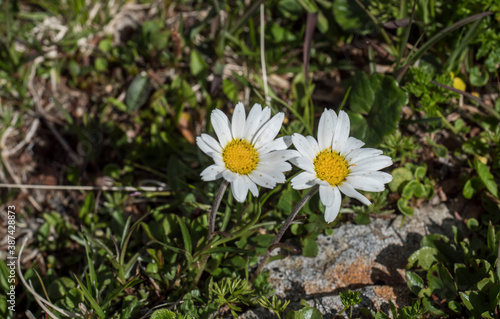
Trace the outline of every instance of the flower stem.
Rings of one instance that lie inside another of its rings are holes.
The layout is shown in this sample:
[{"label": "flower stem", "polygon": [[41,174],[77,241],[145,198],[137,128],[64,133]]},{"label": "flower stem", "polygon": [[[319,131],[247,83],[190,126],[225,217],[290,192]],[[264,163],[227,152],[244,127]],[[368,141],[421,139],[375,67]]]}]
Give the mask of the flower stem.
[{"label": "flower stem", "polygon": [[[209,245],[214,236],[215,230],[215,226],[216,212],[217,212],[224,194],[229,182],[223,179],[216,196],[208,217],[208,227],[207,242]],[[206,253],[202,258],[198,271],[194,280],[193,285],[196,286],[200,279],[205,267],[209,257]]]},{"label": "flower stem", "polygon": [[273,248],[279,243],[282,237],[288,228],[292,223],[298,213],[301,209],[316,192],[319,188],[319,185],[314,185],[311,189],[297,204],[294,208],[277,235],[276,236],[273,242],[260,263],[257,269],[253,275],[251,280],[252,284],[256,279],[265,266],[269,258]]}]

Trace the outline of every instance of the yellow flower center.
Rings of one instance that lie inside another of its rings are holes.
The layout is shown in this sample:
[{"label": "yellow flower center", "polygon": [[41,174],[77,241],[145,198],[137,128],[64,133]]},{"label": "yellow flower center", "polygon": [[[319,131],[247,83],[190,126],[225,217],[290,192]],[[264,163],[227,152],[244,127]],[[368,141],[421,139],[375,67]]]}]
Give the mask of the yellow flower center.
[{"label": "yellow flower center", "polygon": [[330,149],[326,149],[318,153],[313,161],[314,167],[316,173],[316,177],[320,179],[328,182],[331,186],[335,186],[341,184],[345,179],[349,173],[349,166],[346,160],[336,152]]},{"label": "yellow flower center", "polygon": [[248,175],[257,168],[259,161],[259,156],[257,151],[254,146],[245,140],[241,139],[234,139],[225,146],[222,152],[222,158],[226,168],[235,173],[242,175]]}]

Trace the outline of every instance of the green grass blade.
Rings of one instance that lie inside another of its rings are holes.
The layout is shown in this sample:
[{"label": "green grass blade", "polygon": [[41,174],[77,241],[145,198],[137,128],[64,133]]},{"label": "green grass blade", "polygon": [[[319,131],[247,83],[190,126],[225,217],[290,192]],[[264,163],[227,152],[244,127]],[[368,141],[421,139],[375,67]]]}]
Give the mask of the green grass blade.
[{"label": "green grass blade", "polygon": [[190,255],[192,252],[192,243],[190,234],[188,229],[186,225],[182,219],[178,216],[176,216],[180,226],[183,239],[186,252],[188,252]]},{"label": "green grass blade", "polygon": [[432,38],[422,45],[422,47],[416,51],[413,55],[408,57],[404,66],[409,65],[413,63],[417,60],[428,50],[436,43],[446,36],[450,33],[458,29],[463,26],[468,24],[474,21],[485,17],[493,14],[493,12],[485,12],[478,14],[474,15],[461,20],[447,27],[436,34]]},{"label": "green grass blade", "polygon": [[78,278],[76,274],[73,273],[74,276],[79,285],[82,292],[85,298],[88,300],[92,307],[96,312],[98,316],[102,319],[106,318],[106,316],[103,310],[98,304],[89,291]]}]

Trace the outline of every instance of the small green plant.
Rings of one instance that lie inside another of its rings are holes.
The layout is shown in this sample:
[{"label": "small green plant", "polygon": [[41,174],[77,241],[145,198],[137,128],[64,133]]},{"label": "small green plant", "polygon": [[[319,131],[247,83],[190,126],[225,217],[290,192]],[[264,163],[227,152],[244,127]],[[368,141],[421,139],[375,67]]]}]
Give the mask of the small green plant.
[{"label": "small green plant", "polygon": [[193,319],[193,317],[181,315],[182,314],[177,314],[167,309],[158,309],[160,310],[156,310],[151,316],[150,319]]},{"label": "small green plant", "polygon": [[360,296],[360,291],[355,292],[350,290],[348,290],[340,292],[340,298],[343,305],[344,305],[344,309],[341,311],[339,315],[340,315],[347,311],[348,310],[350,311],[349,318],[352,318],[353,310],[354,306],[358,305],[363,300]]},{"label": "small green plant", "polygon": [[457,228],[453,226],[454,238],[453,242],[443,235],[435,234],[427,235],[422,239],[421,248],[412,254],[408,260],[408,268],[412,270],[406,272],[407,284],[411,291],[420,298],[425,309],[435,316],[444,317],[462,315],[466,314],[470,316],[486,318],[494,318],[498,316],[500,304],[500,264],[498,260],[498,245],[500,238],[500,228],[490,222],[485,229],[475,220],[471,219],[467,226],[474,234],[469,238],[464,238]]},{"label": "small green plant", "polygon": [[376,216],[392,214],[395,211],[392,209],[384,209],[389,205],[388,198],[389,190],[385,189],[383,192],[377,193],[369,193],[369,197],[373,205],[368,206],[362,205],[354,205],[350,208],[343,209],[343,213],[355,213],[354,221],[358,224],[370,224],[370,215],[378,215]]},{"label": "small green plant", "polygon": [[396,168],[392,172],[393,180],[389,183],[389,187],[392,192],[396,192],[402,195],[397,202],[397,206],[401,213],[402,213],[406,216],[412,216],[414,211],[413,207],[419,199],[430,199],[434,194],[433,180],[426,176],[427,172],[427,167],[425,164],[419,165],[408,163],[403,167]]},{"label": "small green plant", "polygon": [[420,147],[420,145],[416,143],[415,138],[411,136],[402,135],[401,130],[397,130],[391,134],[386,136],[380,146],[384,153],[391,157],[395,162],[401,162],[401,164],[405,164],[407,161],[411,161],[416,159],[418,155],[417,151]]},{"label": "small green plant", "polygon": [[227,306],[234,318],[238,317],[237,311],[241,311],[241,307],[237,305],[240,304],[248,305],[251,303],[251,299],[253,295],[253,290],[252,290],[249,282],[243,279],[229,278],[227,277],[218,282],[211,281],[209,287],[209,291],[213,294],[215,298],[215,302],[221,307]]},{"label": "small green plant", "polygon": [[[391,310],[392,318],[405,319],[421,319],[427,313],[426,309],[422,307],[422,303],[420,299],[415,299],[411,306],[407,306],[397,309],[393,302],[389,301],[390,308]],[[360,311],[367,316],[377,319],[390,319],[389,315],[380,310],[375,313],[373,310],[369,310],[365,308]]]},{"label": "small green plant", "polygon": [[272,300],[269,300],[269,298],[262,296],[258,301],[259,305],[274,312],[278,317],[280,319],[281,319],[281,317],[280,313],[283,313],[286,309],[288,305],[291,301],[287,300],[283,303],[282,302],[276,295],[273,295]]}]

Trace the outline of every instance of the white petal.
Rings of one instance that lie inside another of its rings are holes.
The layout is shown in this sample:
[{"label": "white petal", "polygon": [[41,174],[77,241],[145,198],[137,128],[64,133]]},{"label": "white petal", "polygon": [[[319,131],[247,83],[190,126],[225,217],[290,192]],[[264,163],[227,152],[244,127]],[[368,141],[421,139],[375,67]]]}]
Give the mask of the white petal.
[{"label": "white petal", "polygon": [[261,127],[267,122],[268,122],[271,116],[271,109],[269,107],[265,107],[262,111],[261,116],[259,122],[259,127]]},{"label": "white petal", "polygon": [[334,193],[334,201],[332,205],[330,206],[326,206],[325,209],[325,220],[328,224],[329,223],[334,221],[338,215],[340,208],[342,199],[341,196],[340,192],[337,187],[333,187]]},{"label": "white petal", "polygon": [[357,172],[352,172],[348,175],[355,176],[362,176],[376,179],[385,184],[391,182],[393,178],[392,175],[384,172],[378,171],[355,171]]},{"label": "white petal", "polygon": [[329,206],[333,205],[334,200],[334,196],[335,196],[333,187],[329,186],[331,185],[325,186],[321,185],[319,188],[320,199],[324,206]]},{"label": "white petal", "polygon": [[247,186],[247,187],[250,191],[254,197],[257,197],[259,193],[257,186],[248,176],[242,176]]},{"label": "white petal", "polygon": [[314,137],[310,136],[306,136],[306,138],[309,143],[313,149],[316,154],[320,152],[321,151],[319,147],[318,143]]},{"label": "white petal", "polygon": [[236,106],[233,113],[232,120],[232,135],[234,139],[239,138],[244,138],[246,117],[245,109],[242,103],[240,101]]},{"label": "white petal", "polygon": [[201,139],[216,152],[218,153],[222,153],[222,149],[218,141],[214,139],[214,138],[207,134],[201,134]]},{"label": "white petal", "polygon": [[225,169],[224,168],[217,165],[213,164],[201,172],[201,177],[203,181],[212,181],[217,179],[221,177],[222,173]]},{"label": "white petal", "polygon": [[282,123],[284,119],[284,113],[280,112],[281,113],[276,114],[273,118],[264,124],[257,132],[252,140],[252,144],[258,149],[270,142],[274,139],[281,129]]},{"label": "white petal", "polygon": [[317,154],[312,147],[307,139],[303,136],[297,133],[295,133],[292,137],[292,141],[296,149],[300,152],[302,156],[306,156],[312,160],[316,157]]},{"label": "white petal", "polygon": [[246,183],[245,182],[244,176],[238,176],[231,184],[231,188],[234,198],[239,202],[244,202],[247,196],[248,192],[248,187]]},{"label": "white petal", "polygon": [[297,157],[289,160],[292,164],[300,168],[313,174],[315,174],[315,170],[314,168],[313,161],[307,157]]},{"label": "white petal", "polygon": [[248,141],[252,140],[255,133],[256,133],[260,126],[260,122],[262,113],[262,108],[260,104],[254,104],[248,115],[248,117],[246,121],[244,136]]},{"label": "white petal", "polygon": [[332,145],[331,145],[333,150],[340,151],[344,146],[349,136],[350,128],[350,123],[348,115],[344,111],[340,111],[338,117],[333,138]]},{"label": "white petal", "polygon": [[279,150],[284,150],[288,148],[292,143],[292,141],[291,136],[286,136],[275,139],[271,142],[264,145],[259,149],[258,150],[259,154],[265,154],[272,151]]},{"label": "white petal", "polygon": [[375,179],[369,178],[362,176],[353,176],[349,175],[346,179],[346,182],[350,184],[356,189],[362,190],[365,191],[378,192],[383,191],[385,187],[383,183]]},{"label": "white petal", "polygon": [[249,178],[258,185],[262,187],[269,188],[274,188],[276,185],[276,183],[272,177],[262,172],[260,172],[256,170],[254,170],[254,171],[250,173]]},{"label": "white petal", "polygon": [[268,177],[270,177],[274,184],[279,183],[283,183],[287,180],[286,179],[285,175],[280,171],[274,168],[270,167],[260,167],[254,172],[258,175],[264,175]]},{"label": "white petal", "polygon": [[361,202],[366,205],[370,205],[371,203],[365,196],[355,190],[353,186],[347,182],[345,182],[338,186],[341,192],[345,194],[346,196],[357,199]]},{"label": "white petal", "polygon": [[288,171],[292,169],[292,166],[287,162],[280,162],[282,163],[277,163],[272,165],[260,164],[259,165],[256,170],[260,170],[267,173],[268,172],[284,172]]},{"label": "white petal", "polygon": [[347,155],[346,159],[350,165],[355,164],[356,164],[362,160],[368,158],[372,159],[377,156],[382,154],[382,151],[377,149],[369,148],[366,148],[362,149],[358,149],[354,150]]},{"label": "white petal", "polygon": [[289,160],[289,159],[297,157],[297,152],[292,150],[281,150],[279,151],[274,151],[260,156],[260,162],[262,162],[262,164],[273,165],[271,164],[283,162]]},{"label": "white petal", "polygon": [[224,148],[228,142],[232,141],[232,136],[230,128],[230,122],[226,115],[220,110],[216,109],[212,111],[211,120],[212,125],[220,143],[221,147]]},{"label": "white petal", "polygon": [[392,160],[390,157],[383,155],[379,155],[373,158],[366,158],[361,160],[357,163],[350,166],[350,170],[353,172],[360,171],[376,171],[387,167],[391,165],[392,165]]},{"label": "white petal", "polygon": [[197,137],[196,140],[198,147],[206,154],[212,157],[213,156],[215,155],[215,150],[208,145],[201,137]]},{"label": "white petal", "polygon": [[362,147],[365,143],[360,140],[353,137],[349,137],[346,142],[340,154],[345,156],[350,154],[353,150],[356,150]]},{"label": "white petal", "polygon": [[325,149],[331,146],[334,132],[334,121],[331,115],[331,110],[325,109],[323,113],[320,118],[318,126],[318,143],[321,150]]},{"label": "white petal", "polygon": [[223,178],[229,182],[233,182],[235,180],[239,177],[239,174],[234,173],[229,170],[225,169],[222,173]]},{"label": "white petal", "polygon": [[222,158],[222,154],[216,153],[215,153],[211,156],[214,161],[215,164],[221,167],[224,167],[225,169],[225,163],[224,163]]},{"label": "white petal", "polygon": [[316,184],[315,179],[316,181],[316,176],[308,172],[302,172],[293,178],[291,181],[292,188],[300,190],[301,189],[306,189],[311,187],[315,185]]}]

